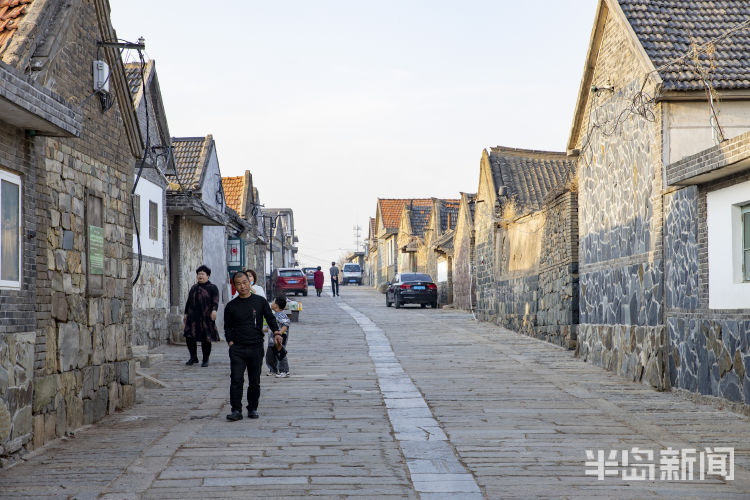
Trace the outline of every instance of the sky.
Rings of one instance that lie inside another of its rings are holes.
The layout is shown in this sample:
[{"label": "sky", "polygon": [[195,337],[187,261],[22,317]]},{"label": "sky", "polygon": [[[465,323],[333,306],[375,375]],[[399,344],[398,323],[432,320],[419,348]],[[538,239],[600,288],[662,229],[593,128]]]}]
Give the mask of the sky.
[{"label": "sky", "polygon": [[[324,265],[355,249],[355,225],[361,226],[360,244],[368,235],[368,218],[375,216],[377,198],[459,198],[461,192],[477,192],[481,151],[494,145],[564,152],[572,120],[596,8],[596,0],[483,1],[403,0],[236,1],[232,0],[110,0],[112,21],[119,38],[132,41],[145,37],[147,57],[154,59],[172,137],[214,135],[222,176],[236,176],[250,170],[264,206],[293,208],[301,266]],[[124,55],[130,61],[137,61],[137,54]]]}]

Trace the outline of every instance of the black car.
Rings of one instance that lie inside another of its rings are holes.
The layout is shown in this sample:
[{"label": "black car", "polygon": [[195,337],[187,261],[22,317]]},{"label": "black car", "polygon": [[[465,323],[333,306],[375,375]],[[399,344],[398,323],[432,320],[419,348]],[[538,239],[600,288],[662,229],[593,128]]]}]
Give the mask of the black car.
[{"label": "black car", "polygon": [[310,286],[314,285],[314,272],[318,269],[315,267],[303,267],[302,270],[304,274],[305,274],[307,278],[307,282]]},{"label": "black car", "polygon": [[412,303],[419,304],[423,308],[429,304],[433,308],[437,308],[437,286],[428,274],[416,273],[402,273],[396,275],[393,282],[389,283],[386,292],[386,306],[390,307],[392,303],[396,308],[400,308],[403,304]]}]

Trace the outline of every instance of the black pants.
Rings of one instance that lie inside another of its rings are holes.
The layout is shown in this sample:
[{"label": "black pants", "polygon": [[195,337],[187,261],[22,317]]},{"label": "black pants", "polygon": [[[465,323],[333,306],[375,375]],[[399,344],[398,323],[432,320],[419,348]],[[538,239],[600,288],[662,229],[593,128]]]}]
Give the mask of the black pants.
[{"label": "black pants", "polygon": [[230,395],[230,400],[232,411],[241,411],[242,405],[242,394],[244,386],[244,374],[247,369],[249,382],[247,393],[248,411],[257,410],[260,393],[260,379],[264,354],[263,349],[263,343],[257,345],[240,345],[234,344],[229,347],[230,368],[231,372]]},{"label": "black pants", "polygon": [[[190,354],[191,360],[193,359],[197,360],[197,342],[195,339],[186,337],[186,343]],[[203,362],[209,361],[212,346],[210,341],[205,341],[201,342],[201,346],[203,358]]]},{"label": "black pants", "polygon": [[335,296],[339,295],[339,282],[338,278],[332,278],[331,280],[332,294]]}]

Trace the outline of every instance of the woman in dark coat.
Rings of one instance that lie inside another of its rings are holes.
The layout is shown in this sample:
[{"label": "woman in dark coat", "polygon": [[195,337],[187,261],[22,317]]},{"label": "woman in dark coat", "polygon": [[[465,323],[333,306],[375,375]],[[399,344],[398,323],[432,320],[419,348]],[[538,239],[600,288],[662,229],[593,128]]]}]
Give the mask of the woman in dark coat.
[{"label": "woman in dark coat", "polygon": [[314,286],[316,290],[317,296],[320,297],[324,284],[324,274],[321,269],[319,265],[313,275],[314,281]]},{"label": "woman in dark coat", "polygon": [[190,359],[185,364],[189,366],[198,363],[197,352],[197,343],[201,342],[203,358],[202,367],[208,366],[209,358],[211,351],[211,341],[220,341],[215,323],[219,302],[219,292],[217,287],[208,280],[212,270],[205,265],[201,265],[196,271],[197,275],[197,283],[191,287],[186,304],[184,314],[184,334],[190,355]]}]

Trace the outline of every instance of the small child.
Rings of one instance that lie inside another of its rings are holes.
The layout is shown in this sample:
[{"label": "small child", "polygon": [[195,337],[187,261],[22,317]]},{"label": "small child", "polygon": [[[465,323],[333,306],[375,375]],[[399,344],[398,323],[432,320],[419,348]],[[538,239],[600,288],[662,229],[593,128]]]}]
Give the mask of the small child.
[{"label": "small child", "polygon": [[275,317],[280,329],[278,334],[269,333],[269,340],[266,355],[266,363],[271,373],[280,378],[284,378],[289,376],[289,370],[286,346],[288,338],[290,320],[284,311],[287,302],[285,296],[277,296],[271,304],[271,308],[274,313]]}]

